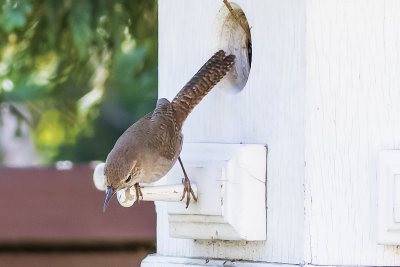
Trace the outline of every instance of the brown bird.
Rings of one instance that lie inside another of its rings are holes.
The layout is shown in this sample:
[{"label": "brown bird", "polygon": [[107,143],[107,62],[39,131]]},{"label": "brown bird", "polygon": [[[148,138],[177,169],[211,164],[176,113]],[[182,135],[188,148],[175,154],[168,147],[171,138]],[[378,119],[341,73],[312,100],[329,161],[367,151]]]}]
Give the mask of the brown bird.
[{"label": "brown bird", "polygon": [[158,100],[154,110],[143,117],[131,126],[121,135],[108,155],[106,160],[104,173],[106,177],[107,189],[104,205],[104,211],[113,193],[120,189],[135,186],[137,199],[142,195],[140,188],[139,183],[150,183],[159,180],[171,169],[178,158],[184,174],[184,190],[181,201],[187,195],[186,208],[188,207],[190,199],[190,193],[197,202],[197,200],[191,187],[190,182],[179,156],[182,148],[183,136],[181,129],[186,118],[193,109],[212,88],[224,77],[234,64],[235,56],[231,55],[226,56],[224,51],[220,50],[211,57],[192,78],[179,92],[171,102],[164,98]]}]

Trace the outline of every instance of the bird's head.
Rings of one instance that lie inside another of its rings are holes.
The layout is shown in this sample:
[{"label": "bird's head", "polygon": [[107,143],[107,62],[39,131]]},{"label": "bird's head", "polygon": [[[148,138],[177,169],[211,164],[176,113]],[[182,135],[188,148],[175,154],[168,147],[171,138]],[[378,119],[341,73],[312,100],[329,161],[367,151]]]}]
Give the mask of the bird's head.
[{"label": "bird's head", "polygon": [[132,187],[134,184],[135,177],[137,177],[139,168],[137,168],[137,160],[133,159],[125,154],[127,153],[121,153],[125,150],[118,150],[114,148],[109,154],[106,161],[104,170],[104,174],[106,178],[107,189],[105,198],[103,210],[104,212],[111,198],[118,190],[129,187]]}]

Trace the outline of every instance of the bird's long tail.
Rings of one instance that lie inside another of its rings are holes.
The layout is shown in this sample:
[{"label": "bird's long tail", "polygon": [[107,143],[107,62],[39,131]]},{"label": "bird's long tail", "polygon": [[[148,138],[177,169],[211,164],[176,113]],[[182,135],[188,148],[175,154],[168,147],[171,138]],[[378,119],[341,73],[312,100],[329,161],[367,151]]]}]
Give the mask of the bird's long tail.
[{"label": "bird's long tail", "polygon": [[187,84],[183,87],[172,101],[172,106],[175,114],[177,125],[179,129],[182,127],[183,123],[189,114],[193,109],[203,98],[227,73],[233,66],[235,61],[235,55],[230,55],[226,56],[224,50],[220,50],[212,56],[200,69]]}]

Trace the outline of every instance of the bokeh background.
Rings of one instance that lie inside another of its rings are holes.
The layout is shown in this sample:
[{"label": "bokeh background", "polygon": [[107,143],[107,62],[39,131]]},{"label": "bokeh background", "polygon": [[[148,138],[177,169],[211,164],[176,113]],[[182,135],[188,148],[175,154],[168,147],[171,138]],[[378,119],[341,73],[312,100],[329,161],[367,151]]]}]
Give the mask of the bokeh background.
[{"label": "bokeh background", "polygon": [[[95,191],[91,178],[94,161],[104,161],[116,140],[127,127],[154,107],[157,97],[157,2],[146,0],[66,0],[62,1],[46,0],[0,0],[0,164],[0,261],[9,266],[38,262],[38,266],[43,266],[43,261],[51,260],[53,266],[119,266],[118,261],[122,259],[134,266],[148,253],[154,251],[155,227],[154,206],[146,202],[129,209],[120,208],[115,202],[106,213],[100,212],[104,193]],[[108,264],[108,258],[114,265]]]},{"label": "bokeh background", "polygon": [[[1,159],[3,163],[16,165],[49,164],[59,160],[70,160],[76,162],[88,162],[94,160],[104,160],[116,139],[126,128],[152,108],[157,98],[157,6],[155,1],[77,0],[58,1],[44,0],[2,0],[0,18],[0,100],[2,104],[2,115],[13,116],[17,121],[13,134],[13,139],[30,138],[38,157],[28,162],[23,162],[7,157],[7,143],[1,146]],[[9,127],[3,123],[1,127]]]}]

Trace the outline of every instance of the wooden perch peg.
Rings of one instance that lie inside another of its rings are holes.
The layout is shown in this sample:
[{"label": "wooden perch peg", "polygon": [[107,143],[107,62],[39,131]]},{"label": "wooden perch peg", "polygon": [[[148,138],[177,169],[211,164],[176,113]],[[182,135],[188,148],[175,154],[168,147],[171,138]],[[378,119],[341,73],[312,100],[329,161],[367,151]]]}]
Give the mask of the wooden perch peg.
[{"label": "wooden perch peg", "polygon": [[[185,197],[182,201],[182,196],[184,189],[184,184],[175,184],[177,185],[155,186],[141,186],[141,190],[144,198],[139,201],[157,201],[180,202],[187,202]],[[124,207],[129,207],[133,205],[136,200],[136,196],[135,187],[130,187],[132,188],[127,188],[117,191],[117,197],[120,204]],[[95,168],[93,176],[94,183],[96,188],[101,191],[106,191],[106,178],[104,175],[104,163],[99,163]],[[196,184],[192,184],[191,186],[193,190],[196,197],[197,197],[197,188]],[[189,203],[194,203],[193,197],[191,198]]]},{"label": "wooden perch peg", "polygon": [[[157,201],[178,202],[182,202],[182,203],[186,202],[186,198],[182,199],[182,196],[184,188],[184,184],[175,184],[177,185],[154,186],[148,186],[140,187],[144,198],[139,201]],[[124,207],[129,207],[133,205],[136,200],[136,196],[135,187],[123,189],[117,192],[117,197],[120,204]],[[191,186],[193,190],[196,197],[197,197],[197,188],[196,184],[192,184]],[[195,202],[193,198],[191,198],[190,201],[191,204]]]},{"label": "wooden perch peg", "polygon": [[106,183],[106,178],[104,174],[104,168],[105,164],[103,163],[99,163],[95,168],[94,170],[93,177],[94,184],[96,188],[97,189],[101,191],[106,191],[107,188]]}]

